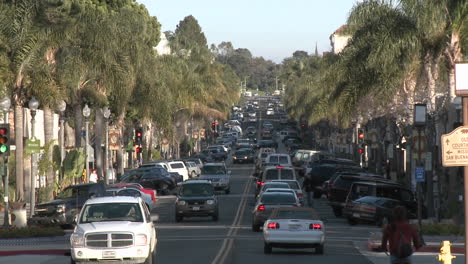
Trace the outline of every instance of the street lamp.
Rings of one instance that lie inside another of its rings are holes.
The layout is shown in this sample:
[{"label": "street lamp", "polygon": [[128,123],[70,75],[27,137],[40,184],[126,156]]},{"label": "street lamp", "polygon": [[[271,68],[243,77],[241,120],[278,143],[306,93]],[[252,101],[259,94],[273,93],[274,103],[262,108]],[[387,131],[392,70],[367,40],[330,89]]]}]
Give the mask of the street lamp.
[{"label": "street lamp", "polygon": [[[32,217],[34,213],[35,209],[35,187],[37,171],[37,163],[36,158],[37,158],[35,153],[31,153],[31,184],[30,205],[30,216]],[[36,112],[39,106],[39,101],[33,96],[30,100],[28,104],[30,110],[31,116],[31,140],[34,141],[36,140],[35,135],[35,118]]]},{"label": "street lamp", "polygon": [[83,115],[85,118],[85,142],[86,162],[86,183],[89,183],[89,155],[88,151],[89,137],[89,118],[91,111],[87,104],[86,104],[82,111]]},{"label": "street lamp", "polygon": [[[421,185],[420,183],[425,181],[425,171],[424,164],[422,160],[422,141],[423,137],[421,135],[422,130],[426,124],[427,108],[426,104],[414,104],[414,116],[413,125],[417,128],[418,134],[418,141],[417,139],[418,145],[418,163],[415,168],[415,172],[416,188],[418,200],[418,208],[417,212],[419,229],[421,232],[422,222],[422,216]],[[423,240],[420,241],[424,244]]]},{"label": "street lamp", "polygon": [[111,114],[110,108],[106,107],[103,110],[103,115],[106,120],[106,127],[105,150],[105,178],[106,184],[109,184],[109,171],[110,173],[109,166],[110,162],[109,161],[109,118]]},{"label": "street lamp", "polygon": [[65,101],[64,100],[60,100],[62,101],[59,101],[57,109],[60,113],[60,143],[61,163],[61,171],[60,175],[63,179],[63,162],[65,157],[64,138],[64,120],[65,122],[64,114],[67,105]]},{"label": "street lamp", "polygon": [[[9,189],[9,179],[7,171],[7,163],[5,159],[6,158],[2,158],[2,167],[3,167],[2,171],[4,178],[4,200],[5,204],[4,215],[4,228],[8,228],[10,224],[9,221],[9,209],[8,211],[9,205],[8,193]],[[11,105],[11,101],[9,97],[5,97],[0,100],[0,108],[3,113],[3,118],[4,124],[8,124],[7,118],[7,114],[9,110]]]}]

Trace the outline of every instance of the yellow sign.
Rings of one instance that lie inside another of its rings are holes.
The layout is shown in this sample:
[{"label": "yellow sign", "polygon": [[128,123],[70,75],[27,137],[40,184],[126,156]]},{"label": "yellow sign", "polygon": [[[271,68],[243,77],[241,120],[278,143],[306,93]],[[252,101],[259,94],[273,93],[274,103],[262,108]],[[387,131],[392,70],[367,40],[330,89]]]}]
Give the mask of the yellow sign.
[{"label": "yellow sign", "polygon": [[442,147],[442,163],[444,167],[457,166],[468,166],[468,126],[461,126],[450,132],[452,133],[442,135],[441,139]]}]

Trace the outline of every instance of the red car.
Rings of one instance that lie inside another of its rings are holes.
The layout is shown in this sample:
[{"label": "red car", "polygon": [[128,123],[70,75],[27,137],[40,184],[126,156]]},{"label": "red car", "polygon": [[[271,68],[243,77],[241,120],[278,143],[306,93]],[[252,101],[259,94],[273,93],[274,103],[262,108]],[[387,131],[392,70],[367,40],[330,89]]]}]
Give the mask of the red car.
[{"label": "red car", "polygon": [[128,187],[133,187],[143,192],[144,193],[151,195],[151,200],[152,198],[153,203],[156,203],[156,190],[144,188],[140,184],[130,183],[117,183],[119,184],[115,184],[108,186],[111,187],[117,188]]}]

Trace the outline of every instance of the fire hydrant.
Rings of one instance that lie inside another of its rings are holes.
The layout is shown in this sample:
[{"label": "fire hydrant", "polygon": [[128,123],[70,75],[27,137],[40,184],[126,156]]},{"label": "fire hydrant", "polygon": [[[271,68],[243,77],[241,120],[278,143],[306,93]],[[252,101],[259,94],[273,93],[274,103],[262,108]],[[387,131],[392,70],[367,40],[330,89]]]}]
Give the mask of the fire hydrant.
[{"label": "fire hydrant", "polygon": [[451,245],[450,241],[443,241],[441,244],[440,252],[442,252],[437,256],[438,260],[444,264],[451,264],[453,259],[457,257],[451,254]]}]

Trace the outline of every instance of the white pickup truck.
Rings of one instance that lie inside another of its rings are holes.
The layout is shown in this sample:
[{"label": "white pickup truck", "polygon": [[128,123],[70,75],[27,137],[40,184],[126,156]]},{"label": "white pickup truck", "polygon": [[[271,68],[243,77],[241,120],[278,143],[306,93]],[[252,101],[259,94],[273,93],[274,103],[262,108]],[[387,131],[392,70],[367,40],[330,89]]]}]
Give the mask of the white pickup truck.
[{"label": "white pickup truck", "polygon": [[71,263],[94,263],[104,261],[117,261],[125,263],[138,263],[153,264],[157,240],[155,228],[152,222],[157,220],[158,216],[151,216],[145,204],[140,197],[118,196],[113,197],[104,197],[94,198],[87,200],[76,220],[76,226],[74,231],[70,238],[71,248]]}]

